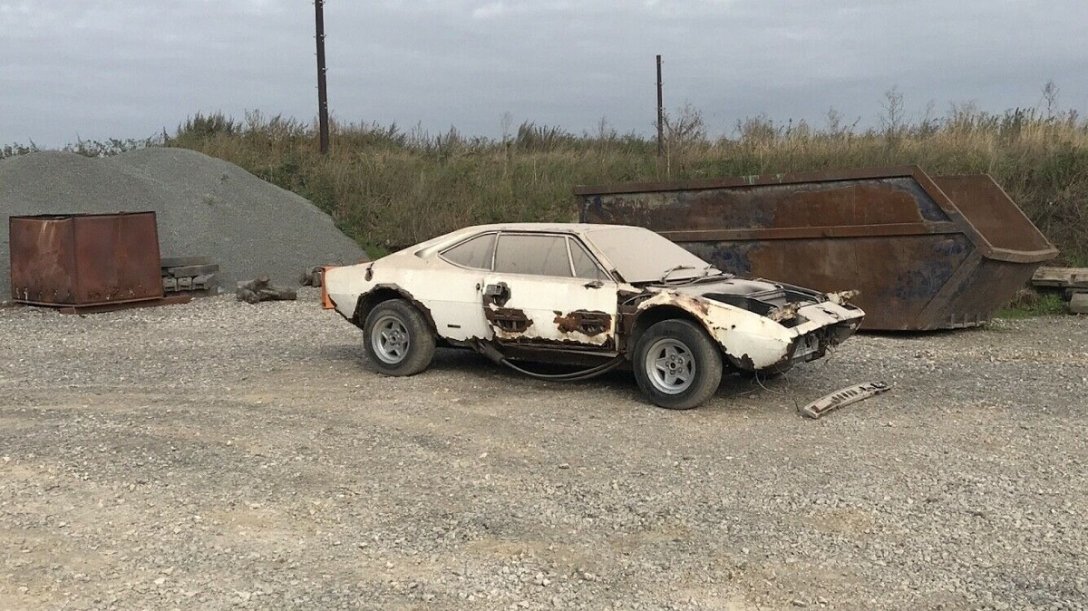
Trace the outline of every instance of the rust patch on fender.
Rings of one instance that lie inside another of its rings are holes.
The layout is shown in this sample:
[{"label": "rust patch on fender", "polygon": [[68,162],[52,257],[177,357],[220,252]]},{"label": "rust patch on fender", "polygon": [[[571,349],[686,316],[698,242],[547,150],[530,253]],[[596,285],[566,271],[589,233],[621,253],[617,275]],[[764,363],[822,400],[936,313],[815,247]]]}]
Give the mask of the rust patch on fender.
[{"label": "rust patch on fender", "polygon": [[630,335],[634,328],[637,317],[640,311],[637,305],[620,305],[618,309],[620,318],[619,333],[624,336]]},{"label": "rust patch on fender", "polygon": [[557,311],[554,320],[560,332],[565,333],[578,332],[591,337],[609,331],[612,326],[612,317],[607,313],[600,311],[577,310],[564,315]]},{"label": "rust patch on fender", "polygon": [[745,354],[738,357],[730,354],[726,351],[725,355],[732,365],[740,370],[753,372],[757,370],[754,362],[748,354]]},{"label": "rust patch on fender", "polygon": [[709,311],[709,305],[703,299],[675,291],[670,291],[666,294],[671,298],[670,302],[675,305],[679,306],[699,316],[704,317],[708,315]]},{"label": "rust patch on fender", "polygon": [[707,316],[709,313],[709,305],[701,299],[697,299],[688,297],[685,299],[689,306],[703,316]]}]

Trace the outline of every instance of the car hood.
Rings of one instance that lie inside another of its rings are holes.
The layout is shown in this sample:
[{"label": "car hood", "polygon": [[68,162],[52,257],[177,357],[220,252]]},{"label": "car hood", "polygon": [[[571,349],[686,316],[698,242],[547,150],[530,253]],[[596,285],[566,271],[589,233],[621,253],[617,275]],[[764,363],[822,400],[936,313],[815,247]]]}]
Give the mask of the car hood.
[{"label": "car hood", "polygon": [[717,280],[705,280],[697,283],[673,285],[661,284],[649,285],[647,289],[654,292],[669,291],[719,301],[732,301],[731,297],[740,297],[753,298],[774,303],[779,305],[798,300],[822,301],[824,296],[819,292],[759,279],[744,279],[733,277],[727,277]]},{"label": "car hood", "polygon": [[773,310],[793,304],[800,306],[828,301],[828,296],[817,291],[758,279],[744,279],[733,277],[728,277],[717,280],[707,280],[696,283],[680,285],[654,285],[646,288],[652,292],[672,292],[695,298],[726,304],[766,316]]}]

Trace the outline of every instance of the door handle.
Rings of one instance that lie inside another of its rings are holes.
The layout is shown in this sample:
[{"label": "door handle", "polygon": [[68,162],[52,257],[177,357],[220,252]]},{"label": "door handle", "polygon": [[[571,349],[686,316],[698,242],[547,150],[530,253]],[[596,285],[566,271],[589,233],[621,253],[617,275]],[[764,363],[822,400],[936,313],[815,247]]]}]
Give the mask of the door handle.
[{"label": "door handle", "polygon": [[584,287],[587,288],[597,289],[603,287],[604,283],[600,280],[594,280],[585,284]]},{"label": "door handle", "polygon": [[500,297],[509,293],[509,287],[504,283],[500,283],[498,284],[490,284],[486,285],[484,295],[491,297]]},{"label": "door handle", "polygon": [[485,305],[490,302],[497,306],[502,307],[509,300],[511,293],[510,287],[504,282],[500,282],[496,284],[487,284],[484,288],[483,296]]}]

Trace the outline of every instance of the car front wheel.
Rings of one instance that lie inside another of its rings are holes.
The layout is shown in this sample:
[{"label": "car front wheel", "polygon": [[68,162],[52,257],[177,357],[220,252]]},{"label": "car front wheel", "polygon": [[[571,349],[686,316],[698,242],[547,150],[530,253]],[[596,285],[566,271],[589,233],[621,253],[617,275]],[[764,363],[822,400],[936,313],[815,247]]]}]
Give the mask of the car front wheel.
[{"label": "car front wheel", "polygon": [[702,329],[687,320],[666,320],[653,325],[643,334],[638,343],[634,361],[635,376],[641,390],[656,405],[670,409],[680,410],[694,408],[713,396],[720,384],[723,368],[721,352]]},{"label": "car front wheel", "polygon": [[380,303],[367,316],[364,325],[364,345],[369,360],[379,372],[394,376],[410,376],[425,370],[432,360],[435,348],[435,338],[420,312],[405,300],[395,299]]}]

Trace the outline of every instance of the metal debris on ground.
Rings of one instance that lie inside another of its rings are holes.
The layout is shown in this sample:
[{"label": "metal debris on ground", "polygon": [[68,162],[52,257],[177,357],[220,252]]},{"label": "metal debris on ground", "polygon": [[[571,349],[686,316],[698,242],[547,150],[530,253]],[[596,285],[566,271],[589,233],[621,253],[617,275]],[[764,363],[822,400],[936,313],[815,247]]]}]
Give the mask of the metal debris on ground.
[{"label": "metal debris on ground", "polygon": [[863,400],[890,390],[891,386],[884,382],[870,382],[847,387],[834,392],[808,404],[799,411],[803,416],[813,419],[817,419],[828,412]]},{"label": "metal debris on ground", "polygon": [[238,282],[236,296],[237,300],[253,304],[264,301],[281,300],[297,300],[297,293],[294,289],[271,286],[269,276],[261,276],[249,282]]},{"label": "metal debris on ground", "polygon": [[177,305],[189,303],[192,298],[190,294],[171,294],[158,299],[129,302],[121,304],[111,304],[68,306],[61,307],[56,310],[61,314],[76,314],[80,315],[104,313],[120,310],[157,307],[171,305]]}]

